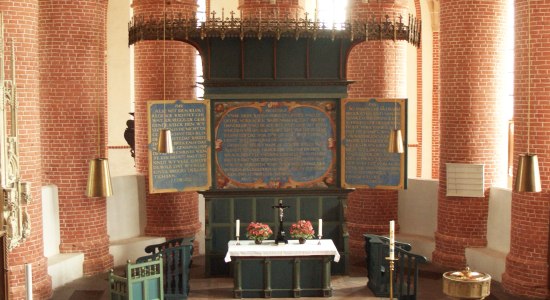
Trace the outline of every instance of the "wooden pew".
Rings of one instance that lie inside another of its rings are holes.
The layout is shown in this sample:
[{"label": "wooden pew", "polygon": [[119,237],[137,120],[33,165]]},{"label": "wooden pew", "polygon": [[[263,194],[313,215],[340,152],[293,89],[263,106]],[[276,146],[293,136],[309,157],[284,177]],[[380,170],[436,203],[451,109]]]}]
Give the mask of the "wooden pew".
[{"label": "wooden pew", "polygon": [[160,256],[153,260],[152,260],[132,264],[129,260],[126,266],[125,275],[121,276],[114,274],[114,272],[111,268],[109,276],[110,296],[110,300],[130,300],[134,299],[153,300],[160,300],[164,299],[163,282],[163,266],[161,257]]},{"label": "wooden pew", "polygon": [[[382,236],[370,234],[364,234],[365,243],[366,261],[369,279],[368,284],[369,289],[378,297],[389,297],[389,263],[386,259],[389,255],[389,238]],[[418,265],[428,262],[427,258],[410,252],[412,248],[410,244],[395,241],[395,254],[398,259],[395,264],[395,269],[393,278],[394,296],[397,296],[399,300],[415,300],[417,296],[418,282]]]},{"label": "wooden pew", "polygon": [[162,256],[163,263],[164,287],[164,299],[168,300],[175,299],[187,299],[189,292],[190,267],[192,262],[193,246],[194,237],[190,238],[178,238],[160,244],[150,245],[145,248],[145,252],[151,254],[137,259],[138,262],[156,259],[157,257]]}]

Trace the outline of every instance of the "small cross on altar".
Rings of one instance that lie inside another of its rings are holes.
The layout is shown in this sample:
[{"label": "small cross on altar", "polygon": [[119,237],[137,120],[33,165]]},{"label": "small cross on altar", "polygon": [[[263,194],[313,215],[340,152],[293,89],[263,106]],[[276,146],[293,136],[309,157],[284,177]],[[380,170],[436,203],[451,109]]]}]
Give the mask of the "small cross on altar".
[{"label": "small cross on altar", "polygon": [[280,201],[279,199],[279,204],[276,206],[272,206],[272,208],[277,208],[279,211],[279,223],[278,232],[275,241],[276,245],[277,244],[281,243],[288,244],[288,240],[286,239],[285,232],[283,229],[283,224],[284,210],[285,208],[289,208],[291,206],[284,206],[281,199]]}]

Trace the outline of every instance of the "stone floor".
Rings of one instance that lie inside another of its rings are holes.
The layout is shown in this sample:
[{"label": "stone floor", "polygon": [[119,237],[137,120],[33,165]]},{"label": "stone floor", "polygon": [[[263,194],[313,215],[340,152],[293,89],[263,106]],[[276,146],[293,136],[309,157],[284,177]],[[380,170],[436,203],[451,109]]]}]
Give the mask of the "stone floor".
[{"label": "stone floor", "polygon": [[[231,278],[205,278],[203,273],[204,267],[203,256],[194,257],[190,283],[191,291],[188,299],[232,299],[232,287],[233,283]],[[108,283],[108,273],[93,276],[81,278],[55,290],[52,299],[57,300],[109,300]],[[367,287],[366,270],[360,266],[351,266],[350,275],[344,276],[333,276],[332,280],[333,294],[332,300],[351,299],[361,299],[365,300],[384,299],[375,297]],[[442,283],[441,274],[446,271],[430,264],[421,269],[420,275],[418,300],[452,300],[442,293]],[[512,296],[504,292],[499,283],[492,281],[491,294],[486,300],[526,300],[530,298]],[[325,298],[306,298],[310,299],[327,299]]]}]

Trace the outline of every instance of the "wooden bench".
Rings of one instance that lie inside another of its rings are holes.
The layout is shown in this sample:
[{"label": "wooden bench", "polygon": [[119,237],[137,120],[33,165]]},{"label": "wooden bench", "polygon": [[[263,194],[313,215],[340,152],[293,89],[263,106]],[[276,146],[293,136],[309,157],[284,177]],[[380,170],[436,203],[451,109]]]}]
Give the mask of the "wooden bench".
[{"label": "wooden bench", "polygon": [[163,267],[162,260],[159,255],[155,260],[151,260],[132,264],[129,260],[127,263],[125,273],[123,276],[116,275],[111,268],[109,276],[110,296],[110,300],[131,300],[135,299],[152,300],[160,300],[164,299],[163,282]]},{"label": "wooden bench", "polygon": [[138,262],[153,260],[162,255],[163,267],[163,274],[164,278],[163,283],[164,299],[168,300],[175,299],[187,299],[189,292],[190,267],[192,262],[193,246],[194,237],[190,238],[180,238],[171,240],[161,244],[150,245],[145,248],[145,252],[151,254],[137,259]]},{"label": "wooden bench", "polygon": [[[368,288],[378,297],[389,297],[389,263],[386,259],[389,255],[389,238],[382,236],[370,234],[364,234],[365,242],[366,262],[368,273]],[[395,264],[395,270],[393,278],[394,295],[400,300],[415,300],[417,295],[418,281],[418,265],[427,262],[427,258],[423,256],[411,253],[411,245],[395,241],[395,255],[398,260]]]}]

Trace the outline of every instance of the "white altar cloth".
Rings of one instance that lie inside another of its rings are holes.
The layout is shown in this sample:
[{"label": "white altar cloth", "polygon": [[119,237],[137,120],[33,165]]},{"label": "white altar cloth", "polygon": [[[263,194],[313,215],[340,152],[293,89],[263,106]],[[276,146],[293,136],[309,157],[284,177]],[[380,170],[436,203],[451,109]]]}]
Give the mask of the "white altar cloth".
[{"label": "white altar cloth", "polygon": [[237,241],[233,240],[228,242],[228,250],[225,258],[225,262],[231,262],[231,256],[262,257],[305,256],[315,256],[334,255],[334,261],[338,262],[340,258],[340,254],[331,239],[322,239],[320,245],[318,244],[319,240],[317,239],[311,239],[300,245],[298,240],[289,240],[287,244],[275,244],[274,240],[264,240],[262,244],[255,244],[253,240],[241,240],[240,245],[236,245]]}]

